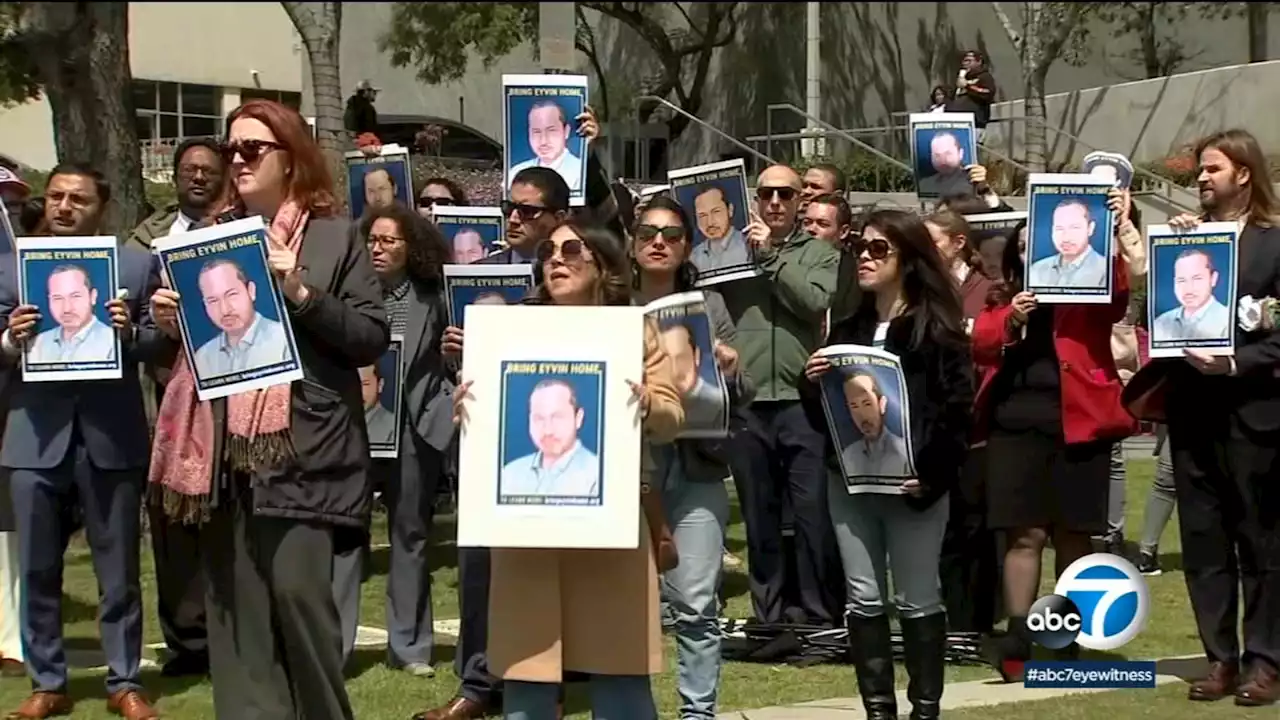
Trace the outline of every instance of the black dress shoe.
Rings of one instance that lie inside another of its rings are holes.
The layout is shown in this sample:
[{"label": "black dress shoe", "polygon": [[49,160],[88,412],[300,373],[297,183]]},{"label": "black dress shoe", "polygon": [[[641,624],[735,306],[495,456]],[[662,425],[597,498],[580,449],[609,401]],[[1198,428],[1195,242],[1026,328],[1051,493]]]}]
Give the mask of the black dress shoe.
[{"label": "black dress shoe", "polygon": [[173,657],[164,664],[161,671],[162,676],[174,678],[178,677],[203,676],[208,675],[210,669],[208,656],[201,654],[181,654]]}]

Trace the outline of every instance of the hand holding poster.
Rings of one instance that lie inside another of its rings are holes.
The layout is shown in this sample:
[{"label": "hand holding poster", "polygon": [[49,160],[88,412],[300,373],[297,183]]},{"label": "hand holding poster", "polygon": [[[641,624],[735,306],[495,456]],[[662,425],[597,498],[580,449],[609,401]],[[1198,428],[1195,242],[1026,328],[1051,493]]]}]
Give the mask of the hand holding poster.
[{"label": "hand holding poster", "polygon": [[1103,151],[1094,151],[1084,157],[1081,166],[1084,173],[1111,183],[1117,188],[1127,190],[1131,187],[1133,168],[1128,158],[1122,154]]},{"label": "hand holding poster", "polygon": [[528,264],[504,265],[443,265],[445,296],[450,326],[464,327],[465,308],[470,305],[518,305],[533,287],[533,266]]},{"label": "hand holding poster", "polygon": [[370,456],[376,458],[398,458],[401,421],[401,394],[404,382],[404,368],[401,359],[403,335],[392,335],[390,347],[375,365],[360,368],[360,374],[364,415],[369,438]]},{"label": "hand holding poster", "polygon": [[714,333],[706,311],[704,294],[698,291],[666,296],[645,306],[646,314],[657,321],[662,345],[674,367],[676,386],[681,395],[685,416],[685,428],[680,438],[722,438],[728,436],[728,395],[725,380],[716,361]]},{"label": "hand holding poster", "polygon": [[570,206],[585,205],[587,142],[577,131],[577,117],[585,112],[588,102],[588,81],[585,75],[503,75],[503,106],[505,187],[509,190],[515,177],[521,170],[532,167],[545,167],[553,169],[563,177],[570,190]]},{"label": "hand holding poster", "polygon": [[635,549],[639,544],[641,419],[628,382],[643,382],[644,309],[636,307],[523,307],[475,306],[468,312],[462,378],[472,384],[464,399],[460,441],[458,546]]},{"label": "hand holding poster", "polygon": [[1114,215],[1107,203],[1107,194],[1114,186],[1109,182],[1086,174],[1031,174],[1028,179],[1029,215],[1024,289],[1035,294],[1040,303],[1106,304],[1111,301],[1115,257],[1114,246]]},{"label": "hand holding poster", "polygon": [[901,494],[904,480],[915,477],[909,400],[899,358],[881,349],[854,345],[836,345],[823,348],[819,351],[831,361],[833,368],[821,377],[822,400],[829,427],[850,494],[868,493]]},{"label": "hand holding poster", "polygon": [[1238,275],[1238,227],[1235,222],[1201,223],[1194,229],[1178,230],[1166,225],[1148,226],[1148,317],[1152,318],[1148,337],[1150,357],[1182,357],[1184,349],[1197,349],[1213,355],[1229,356],[1234,354],[1236,326],[1232,309],[1235,300]]},{"label": "hand holding poster", "polygon": [[760,273],[754,262],[754,252],[744,233],[750,218],[750,203],[747,193],[744,160],[739,159],[668,171],[668,179],[674,199],[692,215],[695,222],[690,260],[698,270],[698,285],[702,286],[756,276]]},{"label": "hand holding poster", "polygon": [[451,206],[438,205],[433,208],[433,220],[451,249],[451,263],[462,265],[472,263],[501,250],[505,234],[502,208],[494,207]]},{"label": "hand holding poster", "polygon": [[198,399],[205,401],[297,380],[303,377],[291,324],[281,292],[267,263],[266,231],[261,217],[256,216],[155,240],[153,244],[171,288],[180,295],[178,318],[185,355],[195,377]]},{"label": "hand holding poster", "polygon": [[966,167],[977,163],[973,113],[912,113],[909,118],[913,166],[919,199],[938,198],[956,194],[973,194],[973,190]]},{"label": "hand holding poster", "polygon": [[349,208],[353,219],[359,219],[369,207],[384,208],[397,201],[409,209],[414,207],[414,192],[412,186],[412,174],[408,149],[397,145],[387,145],[381,147],[379,156],[367,157],[360,151],[352,151],[345,154],[348,177]]},{"label": "hand holding poster", "polygon": [[113,237],[16,238],[19,304],[34,307],[39,314],[39,320],[25,346],[21,362],[23,381],[28,382],[118,379],[122,378],[123,366],[119,334],[113,326],[106,304],[115,297],[119,286],[117,240]]}]

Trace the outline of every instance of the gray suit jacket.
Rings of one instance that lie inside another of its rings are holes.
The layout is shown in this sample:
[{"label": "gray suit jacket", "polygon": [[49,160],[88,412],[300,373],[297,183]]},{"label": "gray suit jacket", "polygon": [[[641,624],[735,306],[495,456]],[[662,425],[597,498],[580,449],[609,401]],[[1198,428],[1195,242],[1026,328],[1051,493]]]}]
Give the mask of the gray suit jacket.
[{"label": "gray suit jacket", "polygon": [[[70,448],[73,426],[77,423],[93,465],[104,470],[121,470],[145,467],[149,459],[149,431],[139,382],[138,363],[171,362],[175,347],[164,340],[149,316],[149,298],[160,285],[158,264],[150,254],[127,246],[119,248],[119,282],[130,293],[127,301],[137,332],[136,337],[122,342],[123,377],[117,380],[47,383],[23,383],[20,372],[11,372],[11,401],[0,454],[0,464],[7,468],[52,469],[61,464]],[[0,323],[4,323],[19,302],[14,254],[0,255]],[[6,357],[4,361],[10,368],[17,359]]]},{"label": "gray suit jacket", "polygon": [[441,351],[441,336],[448,322],[443,299],[439,290],[431,291],[414,282],[409,293],[408,320],[402,351],[406,368],[405,385],[402,390],[409,426],[414,429],[416,435],[429,446],[441,452],[447,451],[454,435],[453,410],[453,393],[455,386],[453,375],[446,366]]}]

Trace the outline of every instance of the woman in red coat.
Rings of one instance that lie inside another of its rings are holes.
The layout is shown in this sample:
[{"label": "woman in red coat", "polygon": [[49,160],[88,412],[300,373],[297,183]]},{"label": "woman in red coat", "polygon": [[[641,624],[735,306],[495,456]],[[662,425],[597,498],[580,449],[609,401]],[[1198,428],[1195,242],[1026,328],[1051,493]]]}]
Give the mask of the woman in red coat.
[{"label": "woman in red coat", "polygon": [[[1008,634],[987,646],[987,657],[1008,681],[1018,681],[1031,648],[1024,621],[1039,591],[1042,552],[1049,541],[1054,543],[1057,574],[1091,551],[1091,537],[1107,530],[1109,469],[1112,444],[1135,432],[1135,422],[1119,403],[1122,388],[1111,353],[1111,327],[1125,316],[1130,294],[1128,264],[1121,254],[1113,265],[1113,295],[1109,305],[1064,304],[1039,306],[1035,295],[1021,289],[1027,242],[1010,242],[1004,255],[1004,284],[993,291],[990,305],[976,319],[973,335],[974,361],[984,372],[975,401],[975,441],[987,441],[986,496],[989,528],[1005,534],[1004,591],[1009,620]],[[1126,216],[1127,195],[1117,191],[1110,202],[1118,217]]]}]

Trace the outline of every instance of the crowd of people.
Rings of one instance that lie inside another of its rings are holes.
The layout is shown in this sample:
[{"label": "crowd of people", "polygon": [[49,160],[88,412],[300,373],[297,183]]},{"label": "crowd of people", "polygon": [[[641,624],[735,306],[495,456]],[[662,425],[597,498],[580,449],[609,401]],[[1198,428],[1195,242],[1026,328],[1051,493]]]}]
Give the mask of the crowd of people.
[{"label": "crowd of people", "polygon": [[[1147,265],[1136,209],[1123,189],[1110,194],[1118,236],[1109,305],[1042,305],[1023,288],[1027,227],[1000,234],[973,231],[964,217],[1008,208],[971,165],[971,191],[948,197],[929,211],[850,207],[839,168],[773,166],[756,178],[754,219],[743,231],[759,275],[703,288],[733,417],[727,440],[676,439],[685,415],[663,342],[651,332],[636,340],[646,372],[634,389],[644,418],[641,544],[623,552],[460,547],[456,697],[414,720],[463,720],[495,713],[522,720],[557,717],[566,681],[585,681],[595,717],[649,720],[657,715],[650,677],[662,671],[662,629],[674,634],[681,718],[714,718],[722,670],[721,584],[732,481],[745,526],[751,606],[755,622],[847,629],[852,674],[869,718],[896,718],[893,624],[901,630],[912,719],[940,717],[948,631],[982,633],[988,660],[1007,682],[1017,682],[1033,647],[1026,624],[1049,546],[1059,573],[1101,538],[1117,553],[1114,488],[1125,483],[1120,443],[1144,420],[1162,420],[1160,463],[1139,565],[1158,573],[1157,542],[1175,501],[1180,513],[1184,573],[1211,673],[1190,686],[1189,698],[1266,706],[1280,697],[1280,539],[1274,490],[1280,422],[1280,334],[1242,331],[1232,358],[1203,355],[1147,362],[1112,348],[1145,322],[1129,300]],[[386,594],[387,664],[417,677],[435,675],[430,563],[437,499],[455,483],[458,426],[466,422],[473,380],[459,375],[466,333],[448,324],[441,277],[452,251],[431,220],[434,207],[468,203],[454,180],[434,177],[418,188],[417,207],[374,208],[354,220],[341,217],[330,170],[301,115],[273,102],[253,99],[229,114],[224,139],[188,139],[173,156],[176,204],[158,210],[120,244],[128,294],[109,301],[131,370],[119,381],[26,384],[14,366],[39,319],[19,298],[12,257],[0,259],[0,315],[5,316],[6,422],[1,452],[15,532],[0,535],[3,633],[1,671],[29,676],[33,691],[11,718],[44,718],[72,711],[61,612],[63,555],[73,531],[84,527],[98,580],[108,707],[129,720],[159,717],[140,683],[142,616],[139,558],[143,513],[148,516],[169,675],[210,675],[219,719],[353,718],[343,672],[354,646],[373,506],[386,506],[390,551]],[[521,169],[503,198],[505,247],[476,263],[532,263],[536,284],[526,303],[547,306],[632,305],[699,288],[691,256],[692,210],[661,194],[641,200],[609,177],[594,153],[589,154],[586,208],[571,208],[566,181],[547,167]],[[305,379],[212,402],[199,401],[177,327],[178,295],[165,285],[149,250],[157,238],[256,214],[268,222],[271,267],[291,317]],[[816,387],[831,365],[818,349],[840,343],[880,347],[902,359],[917,472],[895,495],[846,493]],[[1265,157],[1249,133],[1233,130],[1207,137],[1197,149],[1201,211],[1170,222],[1234,221],[1241,226],[1239,295],[1280,298],[1280,210]],[[97,236],[112,190],[96,168],[64,163],[53,170],[39,200],[9,169],[0,178],[9,218],[19,235]],[[360,369],[373,365],[395,334],[406,337],[399,459],[369,459]],[[588,112],[577,131],[594,141],[599,127]],[[984,72],[976,65],[968,89],[979,93]]]}]

